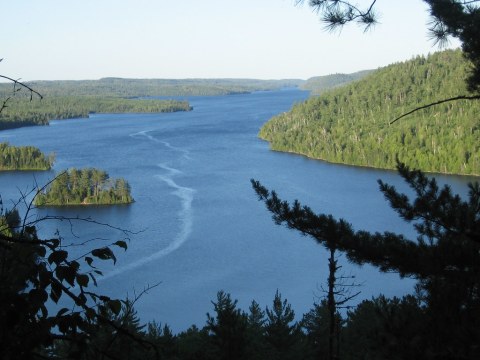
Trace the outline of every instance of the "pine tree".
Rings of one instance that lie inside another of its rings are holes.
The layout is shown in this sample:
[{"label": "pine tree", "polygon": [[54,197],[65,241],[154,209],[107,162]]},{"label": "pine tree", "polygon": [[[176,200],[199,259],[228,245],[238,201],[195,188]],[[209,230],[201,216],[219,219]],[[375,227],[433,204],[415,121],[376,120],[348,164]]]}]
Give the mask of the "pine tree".
[{"label": "pine tree", "polygon": [[412,202],[405,194],[398,193],[394,187],[379,181],[380,188],[393,209],[406,221],[412,223],[419,236],[416,240],[409,240],[402,235],[391,232],[379,233],[372,233],[365,231],[356,231],[343,219],[337,220],[330,215],[316,214],[307,206],[303,206],[296,200],[292,205],[280,199],[274,191],[270,192],[258,182],[252,180],[255,191],[273,215],[274,221],[278,224],[283,224],[313,238],[320,244],[328,248],[333,242],[337,249],[344,252],[349,260],[357,264],[371,263],[382,271],[391,271],[417,279],[419,288],[423,293],[429,327],[424,339],[425,343],[436,356],[446,356],[452,358],[473,358],[479,355],[480,333],[480,187],[478,183],[470,184],[468,200],[464,201],[457,195],[453,195],[448,184],[440,189],[435,179],[426,177],[422,172],[410,169],[400,163],[397,168],[400,174],[415,193],[416,197]]},{"label": "pine tree", "polygon": [[295,320],[295,313],[286,299],[283,301],[278,289],[273,300],[273,305],[271,309],[267,307],[266,311],[265,338],[269,346],[269,354],[268,358],[273,359],[298,359],[303,352],[301,339],[300,326]]},{"label": "pine tree", "polygon": [[215,345],[219,352],[219,358],[229,360],[239,359],[243,358],[245,352],[247,339],[247,320],[246,315],[236,308],[237,300],[232,300],[230,294],[220,291],[217,294],[217,302],[213,302],[215,314],[215,317],[207,313],[207,324],[206,328],[210,331]]}]

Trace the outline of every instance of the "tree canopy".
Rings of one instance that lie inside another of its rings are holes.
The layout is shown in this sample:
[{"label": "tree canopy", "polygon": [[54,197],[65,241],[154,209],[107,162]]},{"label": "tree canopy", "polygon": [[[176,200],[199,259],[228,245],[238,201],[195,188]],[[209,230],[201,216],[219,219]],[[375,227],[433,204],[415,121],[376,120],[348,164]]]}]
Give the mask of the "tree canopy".
[{"label": "tree canopy", "polygon": [[107,172],[99,169],[91,168],[77,169],[73,168],[59,174],[42,190],[37,193],[34,202],[36,206],[61,206],[84,205],[102,205],[125,204],[132,203],[133,199],[130,192],[131,191],[129,183],[121,178],[115,179],[111,179]]},{"label": "tree canopy", "polygon": [[274,150],[292,152],[332,162],[380,168],[395,169],[397,157],[412,167],[432,172],[480,175],[480,130],[476,115],[480,110],[480,101],[462,100],[447,102],[418,111],[392,124],[393,119],[411,110],[441,99],[451,98],[466,92],[465,82],[469,66],[460,50],[448,50],[435,53],[427,57],[420,56],[405,62],[393,64],[377,70],[360,80],[310,98],[303,103],[296,104],[290,111],[275,116],[261,128],[259,136],[268,141]]},{"label": "tree canopy", "polygon": [[37,148],[32,146],[13,146],[6,143],[0,143],[0,171],[5,170],[50,170],[53,164],[55,158],[54,154],[46,155]]}]

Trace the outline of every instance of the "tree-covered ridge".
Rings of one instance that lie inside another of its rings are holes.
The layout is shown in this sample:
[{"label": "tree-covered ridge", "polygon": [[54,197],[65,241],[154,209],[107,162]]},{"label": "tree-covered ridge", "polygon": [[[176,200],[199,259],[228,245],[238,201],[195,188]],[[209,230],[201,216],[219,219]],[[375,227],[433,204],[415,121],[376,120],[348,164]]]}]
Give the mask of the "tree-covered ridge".
[{"label": "tree-covered ridge", "polygon": [[87,118],[90,113],[130,113],[141,112],[145,113],[164,112],[189,111],[192,109],[187,101],[147,99],[129,99],[109,97],[93,96],[53,96],[49,97],[45,96],[42,100],[31,100],[25,97],[14,97],[9,100],[8,107],[4,109],[0,115],[0,130],[5,129],[33,125],[47,125],[50,120],[59,119],[82,118]]},{"label": "tree-covered ridge", "polygon": [[[110,77],[97,80],[38,81],[27,83],[45,97],[56,96],[95,96],[128,97],[171,96],[201,96],[224,95],[247,93],[258,91],[273,90],[288,87],[297,87],[305,81],[296,79],[272,80],[241,79],[131,79]],[[12,92],[7,84],[0,84],[0,92]]]},{"label": "tree-covered ridge", "polygon": [[105,171],[93,168],[77,169],[73,168],[60,174],[49,184],[45,190],[39,192],[35,198],[35,206],[94,205],[128,204],[134,201],[130,193],[130,186],[127,181],[121,178],[117,179],[111,179]]},{"label": "tree-covered ridge", "polygon": [[37,148],[32,146],[13,146],[6,143],[0,143],[0,171],[7,170],[50,170],[55,158],[54,154],[46,155]]},{"label": "tree-covered ridge", "polygon": [[259,136],[271,142],[272,149],[297,153],[331,162],[370,167],[395,169],[396,157],[410,166],[431,172],[480,175],[480,126],[478,120],[480,102],[466,100],[443,103],[414,113],[390,125],[393,119],[413,109],[433,102],[467,93],[465,82],[469,66],[459,50],[455,51],[450,50],[433,54],[425,58],[420,56],[406,62],[394,64],[378,70],[366,78],[343,87],[333,90],[294,106],[290,111],[273,118],[261,129]]},{"label": "tree-covered ridge", "polygon": [[302,89],[311,91],[311,95],[318,95],[330,89],[345,85],[354,81],[359,80],[363,78],[373,72],[375,70],[364,70],[349,74],[339,73],[322,76],[318,76],[307,79],[308,80],[299,87]]},{"label": "tree-covered ridge", "polygon": [[30,101],[30,93],[20,93],[13,96],[10,84],[0,84],[0,98],[9,99],[7,105],[0,114],[0,130],[35,125],[47,125],[51,119],[87,118],[90,113],[166,112],[187,111],[192,109],[187,101],[156,99],[140,99],[144,97],[169,96],[194,96],[229,95],[299,86],[304,81],[298,80],[215,79],[138,79],[104,78],[99,80],[61,81],[41,81],[29,82],[28,85],[34,87],[36,91],[44,97],[40,100]]}]

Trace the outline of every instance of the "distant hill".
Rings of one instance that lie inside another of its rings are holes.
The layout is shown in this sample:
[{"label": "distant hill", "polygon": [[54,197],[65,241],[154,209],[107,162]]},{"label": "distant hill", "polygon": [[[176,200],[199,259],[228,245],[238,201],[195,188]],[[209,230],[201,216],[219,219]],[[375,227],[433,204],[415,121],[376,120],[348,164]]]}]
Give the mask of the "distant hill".
[{"label": "distant hill", "polygon": [[311,98],[300,104],[295,105],[290,111],[274,117],[263,126],[259,134],[261,138],[269,141],[273,150],[297,153],[331,162],[390,169],[395,167],[396,157],[410,166],[431,172],[480,175],[480,101],[460,101],[448,102],[416,112],[390,125],[393,119],[415,108],[443,99],[466,94],[465,78],[469,64],[465,60],[460,50],[448,50],[425,57],[419,56],[409,61],[395,64],[379,69],[363,79]]},{"label": "distant hill", "polygon": [[98,80],[37,81],[31,82],[27,84],[44,97],[41,101],[35,97],[30,101],[30,94],[26,91],[20,92],[12,97],[12,84],[0,83],[0,101],[8,99],[8,107],[4,108],[0,116],[0,130],[35,125],[46,125],[54,119],[86,118],[91,113],[161,112],[188,111],[192,109],[187,101],[160,99],[155,97],[228,95],[246,93],[256,91],[273,90],[288,87],[297,87],[302,84],[303,80],[208,79],[138,79],[105,78]]},{"label": "distant hill", "polygon": [[[296,79],[274,80],[239,79],[133,79],[108,77],[97,80],[74,80],[52,81],[32,81],[27,84],[46,97],[51,96],[102,96],[127,98],[136,97],[163,96],[196,96],[227,95],[243,93],[249,93],[254,91],[273,90],[288,87],[298,87],[305,81]],[[12,90],[7,84],[0,84],[0,93]]]},{"label": "distant hill", "polygon": [[365,77],[375,70],[364,70],[349,74],[338,73],[322,76],[318,76],[310,78],[304,83],[299,87],[302,89],[311,91],[311,95],[317,95],[336,87],[342,86]]}]

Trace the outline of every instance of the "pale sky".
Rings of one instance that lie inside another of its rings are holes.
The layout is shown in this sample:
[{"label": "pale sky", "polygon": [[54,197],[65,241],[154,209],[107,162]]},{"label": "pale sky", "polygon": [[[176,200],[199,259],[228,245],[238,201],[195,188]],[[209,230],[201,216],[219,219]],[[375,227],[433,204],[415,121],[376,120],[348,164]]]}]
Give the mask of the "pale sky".
[{"label": "pale sky", "polygon": [[[293,78],[306,79],[313,76],[337,73],[347,73],[374,68],[409,59],[416,55],[437,51],[427,34],[428,13],[422,0],[378,0],[377,7],[381,23],[367,33],[355,25],[346,26],[341,33],[327,33],[317,14],[306,4],[296,7],[293,0],[5,0],[1,7],[0,36],[0,74],[24,80],[98,79],[102,77],[147,78],[247,78],[270,79]],[[369,2],[358,0],[358,4]]]}]

